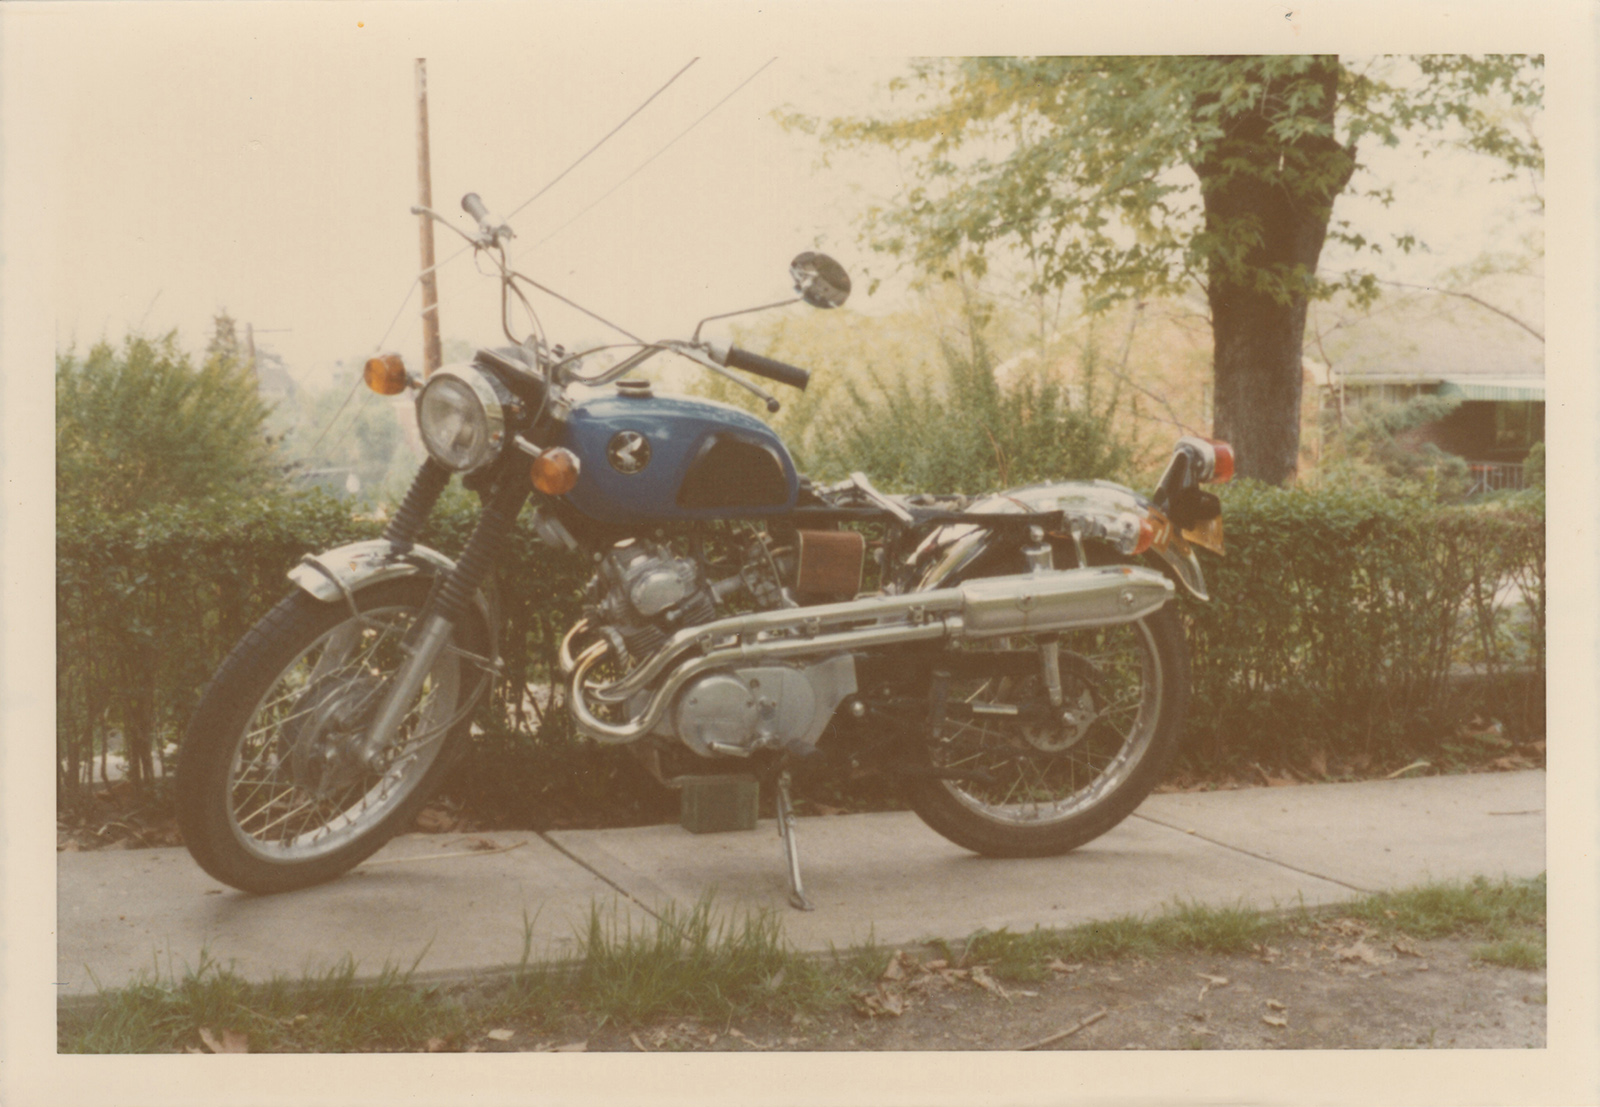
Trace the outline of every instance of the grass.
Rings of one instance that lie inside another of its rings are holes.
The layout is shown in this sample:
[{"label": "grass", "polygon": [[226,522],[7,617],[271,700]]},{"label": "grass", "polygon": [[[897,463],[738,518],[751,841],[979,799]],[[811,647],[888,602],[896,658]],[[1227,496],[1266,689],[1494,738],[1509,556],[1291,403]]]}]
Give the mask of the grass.
[{"label": "grass", "polygon": [[[880,977],[892,953],[872,942],[820,958],[801,955],[786,942],[779,918],[768,911],[736,920],[719,915],[708,898],[686,911],[670,908],[643,925],[596,906],[576,935],[581,954],[575,965],[535,959],[532,922],[525,920],[522,962],[509,977],[470,989],[416,983],[412,971],[387,967],[375,979],[358,980],[352,961],[318,976],[253,985],[206,957],[179,979],[148,975],[127,988],[101,991],[95,1006],[63,1010],[58,1021],[58,1049],[65,1053],[161,1053],[200,1049],[202,1027],[218,1041],[225,1029],[248,1036],[251,1052],[338,1052],[425,1049],[431,1043],[451,1046],[500,1026],[580,1038],[607,1024],[626,1027],[664,1016],[724,1021],[759,1013],[822,1013],[843,1007]],[[1240,953],[1314,928],[1318,920],[1307,910],[1276,915],[1240,907],[1215,908],[1179,903],[1152,917],[1125,916],[1062,930],[978,932],[961,944],[935,943],[936,951],[953,963],[984,964],[995,977],[1026,982],[1050,976],[1049,961],[1085,962],[1186,952]],[[1482,938],[1475,960],[1527,970],[1544,967],[1545,878],[1531,881],[1437,883],[1339,905],[1337,912],[1383,933],[1433,939],[1448,936]]]}]

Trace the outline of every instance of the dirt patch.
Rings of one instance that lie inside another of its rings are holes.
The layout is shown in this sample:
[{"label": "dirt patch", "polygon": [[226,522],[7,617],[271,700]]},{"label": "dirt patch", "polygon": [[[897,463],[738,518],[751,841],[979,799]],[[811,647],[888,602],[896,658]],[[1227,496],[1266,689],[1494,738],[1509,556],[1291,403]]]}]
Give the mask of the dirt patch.
[{"label": "dirt patch", "polygon": [[572,1021],[553,1034],[548,1026],[463,1044],[469,1050],[706,1051],[856,1051],[1064,1049],[1068,1050],[1542,1048],[1546,1045],[1546,973],[1481,964],[1471,959],[1477,939],[1387,940],[1326,932],[1241,955],[1178,954],[1089,965],[1054,964],[1038,982],[999,981],[981,967],[958,967],[905,954],[877,989],[857,996],[856,1009],[823,1016],[769,1016],[716,1024],[674,1018],[631,1028],[610,1026],[589,1032]]}]

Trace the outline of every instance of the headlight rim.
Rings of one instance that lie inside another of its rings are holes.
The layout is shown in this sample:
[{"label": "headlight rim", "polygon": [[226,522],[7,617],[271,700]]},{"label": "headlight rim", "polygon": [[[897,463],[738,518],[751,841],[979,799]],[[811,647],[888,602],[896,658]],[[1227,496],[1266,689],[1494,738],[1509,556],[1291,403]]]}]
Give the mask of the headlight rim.
[{"label": "headlight rim", "polygon": [[[493,375],[471,364],[442,366],[432,374],[417,395],[416,406],[419,434],[430,457],[451,471],[464,474],[476,471],[490,464],[502,454],[508,439],[507,430],[508,418],[517,401],[515,395]],[[458,465],[435,450],[423,418],[424,402],[434,384],[444,380],[456,381],[465,386],[476,401],[484,424],[483,446],[463,465]]]}]

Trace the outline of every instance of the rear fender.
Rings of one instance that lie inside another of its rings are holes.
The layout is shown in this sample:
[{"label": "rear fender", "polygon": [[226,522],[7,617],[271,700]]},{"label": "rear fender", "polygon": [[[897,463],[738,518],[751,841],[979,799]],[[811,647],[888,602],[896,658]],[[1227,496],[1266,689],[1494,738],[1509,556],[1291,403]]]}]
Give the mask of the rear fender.
[{"label": "rear fender", "polygon": [[[968,510],[975,513],[1063,512],[1089,520],[1117,516],[1129,512],[1147,515],[1154,507],[1148,499],[1123,486],[1099,480],[1048,482],[1010,490],[971,504]],[[993,529],[977,525],[952,524],[938,528],[925,539],[911,557],[912,564],[920,569],[915,591],[952,586],[998,542],[998,534]],[[1164,549],[1148,551],[1145,556],[1163,566],[1191,597],[1204,601],[1209,599],[1201,567],[1190,545],[1174,533]]]}]

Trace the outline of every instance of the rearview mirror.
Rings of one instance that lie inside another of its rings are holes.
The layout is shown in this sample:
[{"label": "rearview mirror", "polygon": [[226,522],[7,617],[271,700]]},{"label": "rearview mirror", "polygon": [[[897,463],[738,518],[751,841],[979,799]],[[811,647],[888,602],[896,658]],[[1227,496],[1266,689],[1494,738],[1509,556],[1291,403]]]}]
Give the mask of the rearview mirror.
[{"label": "rearview mirror", "polygon": [[800,254],[791,262],[790,273],[795,283],[795,289],[808,304],[820,308],[828,309],[844,305],[852,289],[849,275],[839,263],[827,255],[808,251]]}]

